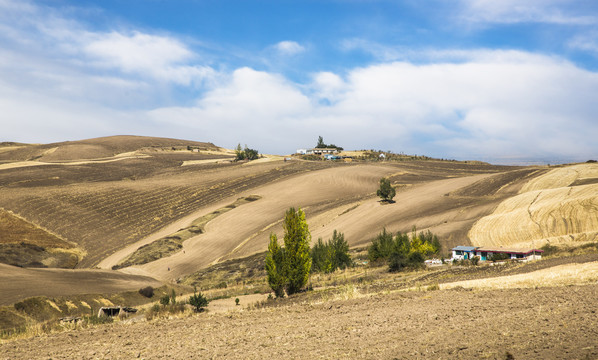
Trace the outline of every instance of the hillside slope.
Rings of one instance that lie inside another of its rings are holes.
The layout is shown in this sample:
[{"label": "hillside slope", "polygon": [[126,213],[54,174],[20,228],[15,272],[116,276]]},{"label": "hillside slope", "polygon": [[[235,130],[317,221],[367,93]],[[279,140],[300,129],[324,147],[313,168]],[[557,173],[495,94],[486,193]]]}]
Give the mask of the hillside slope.
[{"label": "hillside slope", "polygon": [[15,149],[0,152],[0,162],[19,161],[31,161],[58,162],[89,159],[98,159],[112,157],[119,154],[132,152],[147,148],[182,147],[193,146],[207,150],[216,150],[219,148],[210,143],[164,138],[123,135],[117,136],[104,137],[77,141],[71,141],[39,145],[25,145],[11,146]]},{"label": "hillside slope", "polygon": [[520,194],[502,202],[491,215],[482,218],[471,229],[469,236],[473,244],[483,246],[539,247],[546,243],[557,244],[562,243],[592,241],[598,239],[598,164],[580,164],[555,169],[528,182],[521,190]]}]

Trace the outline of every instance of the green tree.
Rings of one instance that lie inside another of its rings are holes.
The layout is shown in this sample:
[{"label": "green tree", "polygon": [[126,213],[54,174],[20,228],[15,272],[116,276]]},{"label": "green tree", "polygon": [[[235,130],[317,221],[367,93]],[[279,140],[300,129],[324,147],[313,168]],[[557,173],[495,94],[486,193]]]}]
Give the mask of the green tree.
[{"label": "green tree", "polygon": [[190,296],[188,303],[194,307],[196,312],[200,312],[204,310],[202,309],[207,306],[209,302],[201,293],[197,293],[197,290],[195,286],[194,291],[194,295]]},{"label": "green tree", "polygon": [[324,143],[323,138],[324,137],[320,136],[319,135],[317,143],[316,148],[326,148],[326,144]]},{"label": "green tree", "polygon": [[254,160],[258,158],[259,154],[258,150],[252,149],[247,147],[247,145],[245,145],[244,152],[244,158],[248,160]]},{"label": "green tree", "polygon": [[288,296],[296,293],[306,286],[308,280],[312,262],[310,255],[310,245],[311,237],[305,217],[305,213],[300,208],[296,210],[292,207],[286,212],[283,228],[285,232],[284,241],[285,246],[284,261],[285,274],[287,279],[286,289]]},{"label": "green tree", "polygon": [[284,289],[289,296],[296,293],[305,287],[307,283],[312,265],[312,260],[310,254],[310,245],[311,237],[305,217],[305,213],[300,209],[296,210],[292,207],[286,212],[283,227],[285,232],[284,239],[284,249],[279,246],[276,234],[271,234],[268,250],[265,261],[265,266],[269,285],[278,297],[284,296]]},{"label": "green tree", "polygon": [[387,232],[386,228],[384,228],[382,233],[378,234],[376,238],[373,239],[371,244],[368,249],[368,257],[371,262],[374,262],[380,259],[387,259],[390,255],[394,246],[393,241],[393,236],[391,232]]},{"label": "green tree", "polygon": [[352,265],[352,261],[349,252],[349,247],[348,243],[344,240],[344,234],[334,230],[332,238],[328,246],[331,248],[331,271],[335,271],[337,269],[344,269],[347,267]]},{"label": "green tree", "polygon": [[284,290],[287,280],[284,274],[284,249],[281,249],[278,243],[277,237],[275,234],[271,234],[270,239],[270,243],[268,247],[268,252],[265,261],[265,267],[267,274],[267,280],[269,285],[277,297],[284,297]]},{"label": "green tree", "polygon": [[396,194],[396,190],[391,186],[389,178],[381,178],[380,181],[380,185],[378,190],[377,191],[377,196],[378,196],[384,201],[388,202],[392,202],[392,200]]},{"label": "green tree", "polygon": [[332,266],[331,261],[331,257],[329,253],[329,249],[328,245],[323,242],[322,238],[319,238],[316,243],[312,248],[311,252],[312,262],[312,271],[327,273],[331,272]]},{"label": "green tree", "polygon": [[235,151],[236,156],[236,160],[240,161],[245,159],[245,153],[242,148],[240,144],[241,143],[239,143],[236,148]]}]

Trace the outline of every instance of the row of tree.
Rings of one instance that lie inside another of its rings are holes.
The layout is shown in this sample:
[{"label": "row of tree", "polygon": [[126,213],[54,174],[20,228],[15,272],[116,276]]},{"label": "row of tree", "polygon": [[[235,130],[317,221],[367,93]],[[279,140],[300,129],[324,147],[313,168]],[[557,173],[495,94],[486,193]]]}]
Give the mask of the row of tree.
[{"label": "row of tree", "polygon": [[338,151],[342,151],[343,149],[342,147],[334,145],[335,144],[326,144],[324,141],[322,136],[319,136],[318,139],[316,146],[316,148],[327,149],[337,149]]},{"label": "row of tree", "polygon": [[442,248],[437,236],[429,231],[417,233],[415,226],[412,230],[411,238],[407,233],[398,232],[394,235],[385,229],[375,238],[372,241],[372,243],[368,249],[368,257],[371,262],[387,261],[390,271],[399,271],[407,267],[420,267],[424,262],[425,258],[439,253]]},{"label": "row of tree", "polygon": [[[286,212],[283,224],[284,234],[284,247],[280,247],[276,233],[271,234],[265,262],[268,283],[277,297],[282,297],[286,294],[291,295],[300,291],[306,286],[311,271],[328,273],[351,266],[352,262],[349,253],[349,247],[342,233],[334,231],[332,239],[325,242],[320,238],[310,250],[311,237],[303,210],[291,208]],[[371,262],[388,261],[390,271],[399,271],[407,267],[417,267],[422,265],[425,258],[440,252],[441,246],[437,236],[429,231],[417,233],[415,226],[411,235],[399,232],[395,235],[385,229],[373,240],[368,250],[368,257]]]}]

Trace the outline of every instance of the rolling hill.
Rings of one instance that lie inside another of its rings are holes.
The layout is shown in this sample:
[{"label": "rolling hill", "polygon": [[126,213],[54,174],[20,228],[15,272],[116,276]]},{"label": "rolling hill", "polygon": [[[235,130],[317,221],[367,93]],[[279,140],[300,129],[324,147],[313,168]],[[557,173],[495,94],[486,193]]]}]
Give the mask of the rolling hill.
[{"label": "rolling hill", "polygon": [[[430,230],[438,234],[445,251],[456,245],[480,244],[495,245],[512,245],[531,240],[535,243],[557,238],[561,241],[592,239],[597,229],[593,216],[595,208],[595,165],[583,164],[556,168],[496,166],[482,163],[415,159],[410,161],[369,161],[357,159],[353,162],[305,161],[298,158],[288,161],[276,156],[269,156],[254,162],[233,162],[233,153],[212,144],[172,139],[118,136],[44,145],[10,144],[10,150],[0,151],[0,208],[23,220],[22,229],[41,229],[79,250],[77,268],[110,268],[119,264],[140,247],[169,236],[243,197],[254,196],[260,199],[233,208],[210,218],[200,232],[184,241],[178,252],[170,253],[152,262],[123,268],[121,272],[172,281],[216,262],[250,255],[265,250],[271,232],[282,234],[281,221],[285,210],[291,206],[304,208],[313,239],[330,237],[334,230],[342,231],[351,246],[365,245],[384,228],[391,231]],[[397,190],[396,203],[383,205],[375,195],[380,177],[389,177]]]}]

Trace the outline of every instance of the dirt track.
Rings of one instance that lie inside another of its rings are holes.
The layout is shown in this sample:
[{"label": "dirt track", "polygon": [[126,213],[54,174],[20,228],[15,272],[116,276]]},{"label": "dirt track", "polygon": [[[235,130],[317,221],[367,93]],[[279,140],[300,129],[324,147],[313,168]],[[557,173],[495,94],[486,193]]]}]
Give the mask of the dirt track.
[{"label": "dirt track", "polygon": [[205,313],[188,318],[129,324],[116,324],[95,328],[8,342],[0,345],[0,355],[6,359],[125,359],[134,358],[157,359],[161,358],[180,359],[230,358],[234,359],[321,358],[406,359],[418,358],[441,359],[505,359],[509,353],[515,359],[593,359],[598,357],[598,324],[597,307],[598,285],[590,285],[532,290],[451,291],[405,292],[320,303],[315,297],[306,302],[274,308],[222,314]]}]

